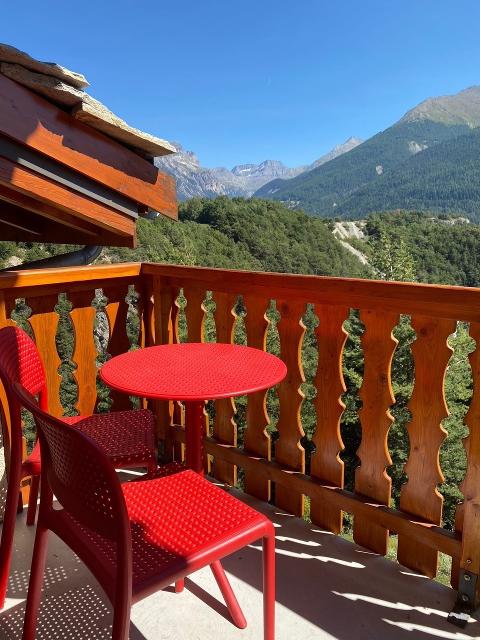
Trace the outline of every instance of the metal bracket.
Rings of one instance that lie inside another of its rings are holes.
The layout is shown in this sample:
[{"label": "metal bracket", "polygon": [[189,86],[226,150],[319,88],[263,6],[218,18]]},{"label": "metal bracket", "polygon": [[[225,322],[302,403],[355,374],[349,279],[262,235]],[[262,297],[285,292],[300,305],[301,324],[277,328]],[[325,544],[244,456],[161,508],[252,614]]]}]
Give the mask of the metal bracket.
[{"label": "metal bracket", "polygon": [[453,609],[448,617],[448,621],[457,626],[463,629],[467,624],[470,617],[476,609],[476,595],[478,575],[462,569],[459,576],[459,587],[457,596],[457,600]]}]

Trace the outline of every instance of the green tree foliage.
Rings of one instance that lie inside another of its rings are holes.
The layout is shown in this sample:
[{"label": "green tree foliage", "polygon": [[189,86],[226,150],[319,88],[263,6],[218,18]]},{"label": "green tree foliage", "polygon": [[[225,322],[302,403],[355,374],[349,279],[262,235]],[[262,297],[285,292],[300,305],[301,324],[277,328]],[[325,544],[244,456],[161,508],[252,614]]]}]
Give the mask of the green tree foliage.
[{"label": "green tree foliage", "polygon": [[335,215],[350,218],[361,218],[375,211],[393,210],[397,208],[435,212],[452,212],[465,214],[474,221],[480,221],[480,128],[470,130],[467,134],[434,145],[410,157],[390,171],[384,170],[381,176],[359,188],[338,204]]}]

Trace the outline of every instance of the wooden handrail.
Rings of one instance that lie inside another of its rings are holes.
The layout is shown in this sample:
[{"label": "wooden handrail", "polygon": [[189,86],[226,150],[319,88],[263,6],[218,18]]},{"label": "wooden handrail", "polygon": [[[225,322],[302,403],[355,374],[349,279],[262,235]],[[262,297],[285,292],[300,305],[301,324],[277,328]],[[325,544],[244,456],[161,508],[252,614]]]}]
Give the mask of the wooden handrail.
[{"label": "wooden handrail", "polygon": [[186,283],[205,289],[241,294],[249,293],[264,296],[267,291],[270,298],[291,298],[319,304],[389,311],[406,314],[415,314],[466,321],[480,321],[480,288],[385,281],[276,273],[218,269],[203,267],[178,266],[149,263],[142,263],[141,274],[159,277],[169,286],[182,286]]}]

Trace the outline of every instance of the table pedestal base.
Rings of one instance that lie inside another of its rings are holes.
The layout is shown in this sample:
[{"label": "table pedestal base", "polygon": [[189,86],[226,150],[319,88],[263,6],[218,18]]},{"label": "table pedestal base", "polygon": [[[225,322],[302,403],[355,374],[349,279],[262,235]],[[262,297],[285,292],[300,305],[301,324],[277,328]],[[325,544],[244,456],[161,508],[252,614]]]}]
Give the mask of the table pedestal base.
[{"label": "table pedestal base", "polygon": [[187,467],[204,476],[204,445],[205,429],[204,408],[205,404],[204,401],[191,401],[185,403],[186,442],[186,461]]}]

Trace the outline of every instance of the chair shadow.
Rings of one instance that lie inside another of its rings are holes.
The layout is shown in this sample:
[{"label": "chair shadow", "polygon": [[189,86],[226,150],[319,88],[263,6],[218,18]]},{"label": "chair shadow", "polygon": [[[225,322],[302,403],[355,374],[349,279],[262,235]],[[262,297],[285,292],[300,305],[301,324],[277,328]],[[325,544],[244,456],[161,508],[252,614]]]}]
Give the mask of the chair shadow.
[{"label": "chair shadow", "polygon": [[[394,640],[408,640],[433,637],[460,640],[480,637],[480,622],[472,620],[462,631],[447,621],[447,616],[454,604],[456,596],[453,590],[412,572],[398,564],[347,541],[278,511],[263,505],[263,510],[276,524],[276,550],[277,602],[315,626],[323,632],[341,640],[369,640],[379,638]],[[222,564],[229,573],[258,590],[262,592],[261,557],[261,542],[225,559]]]}]

